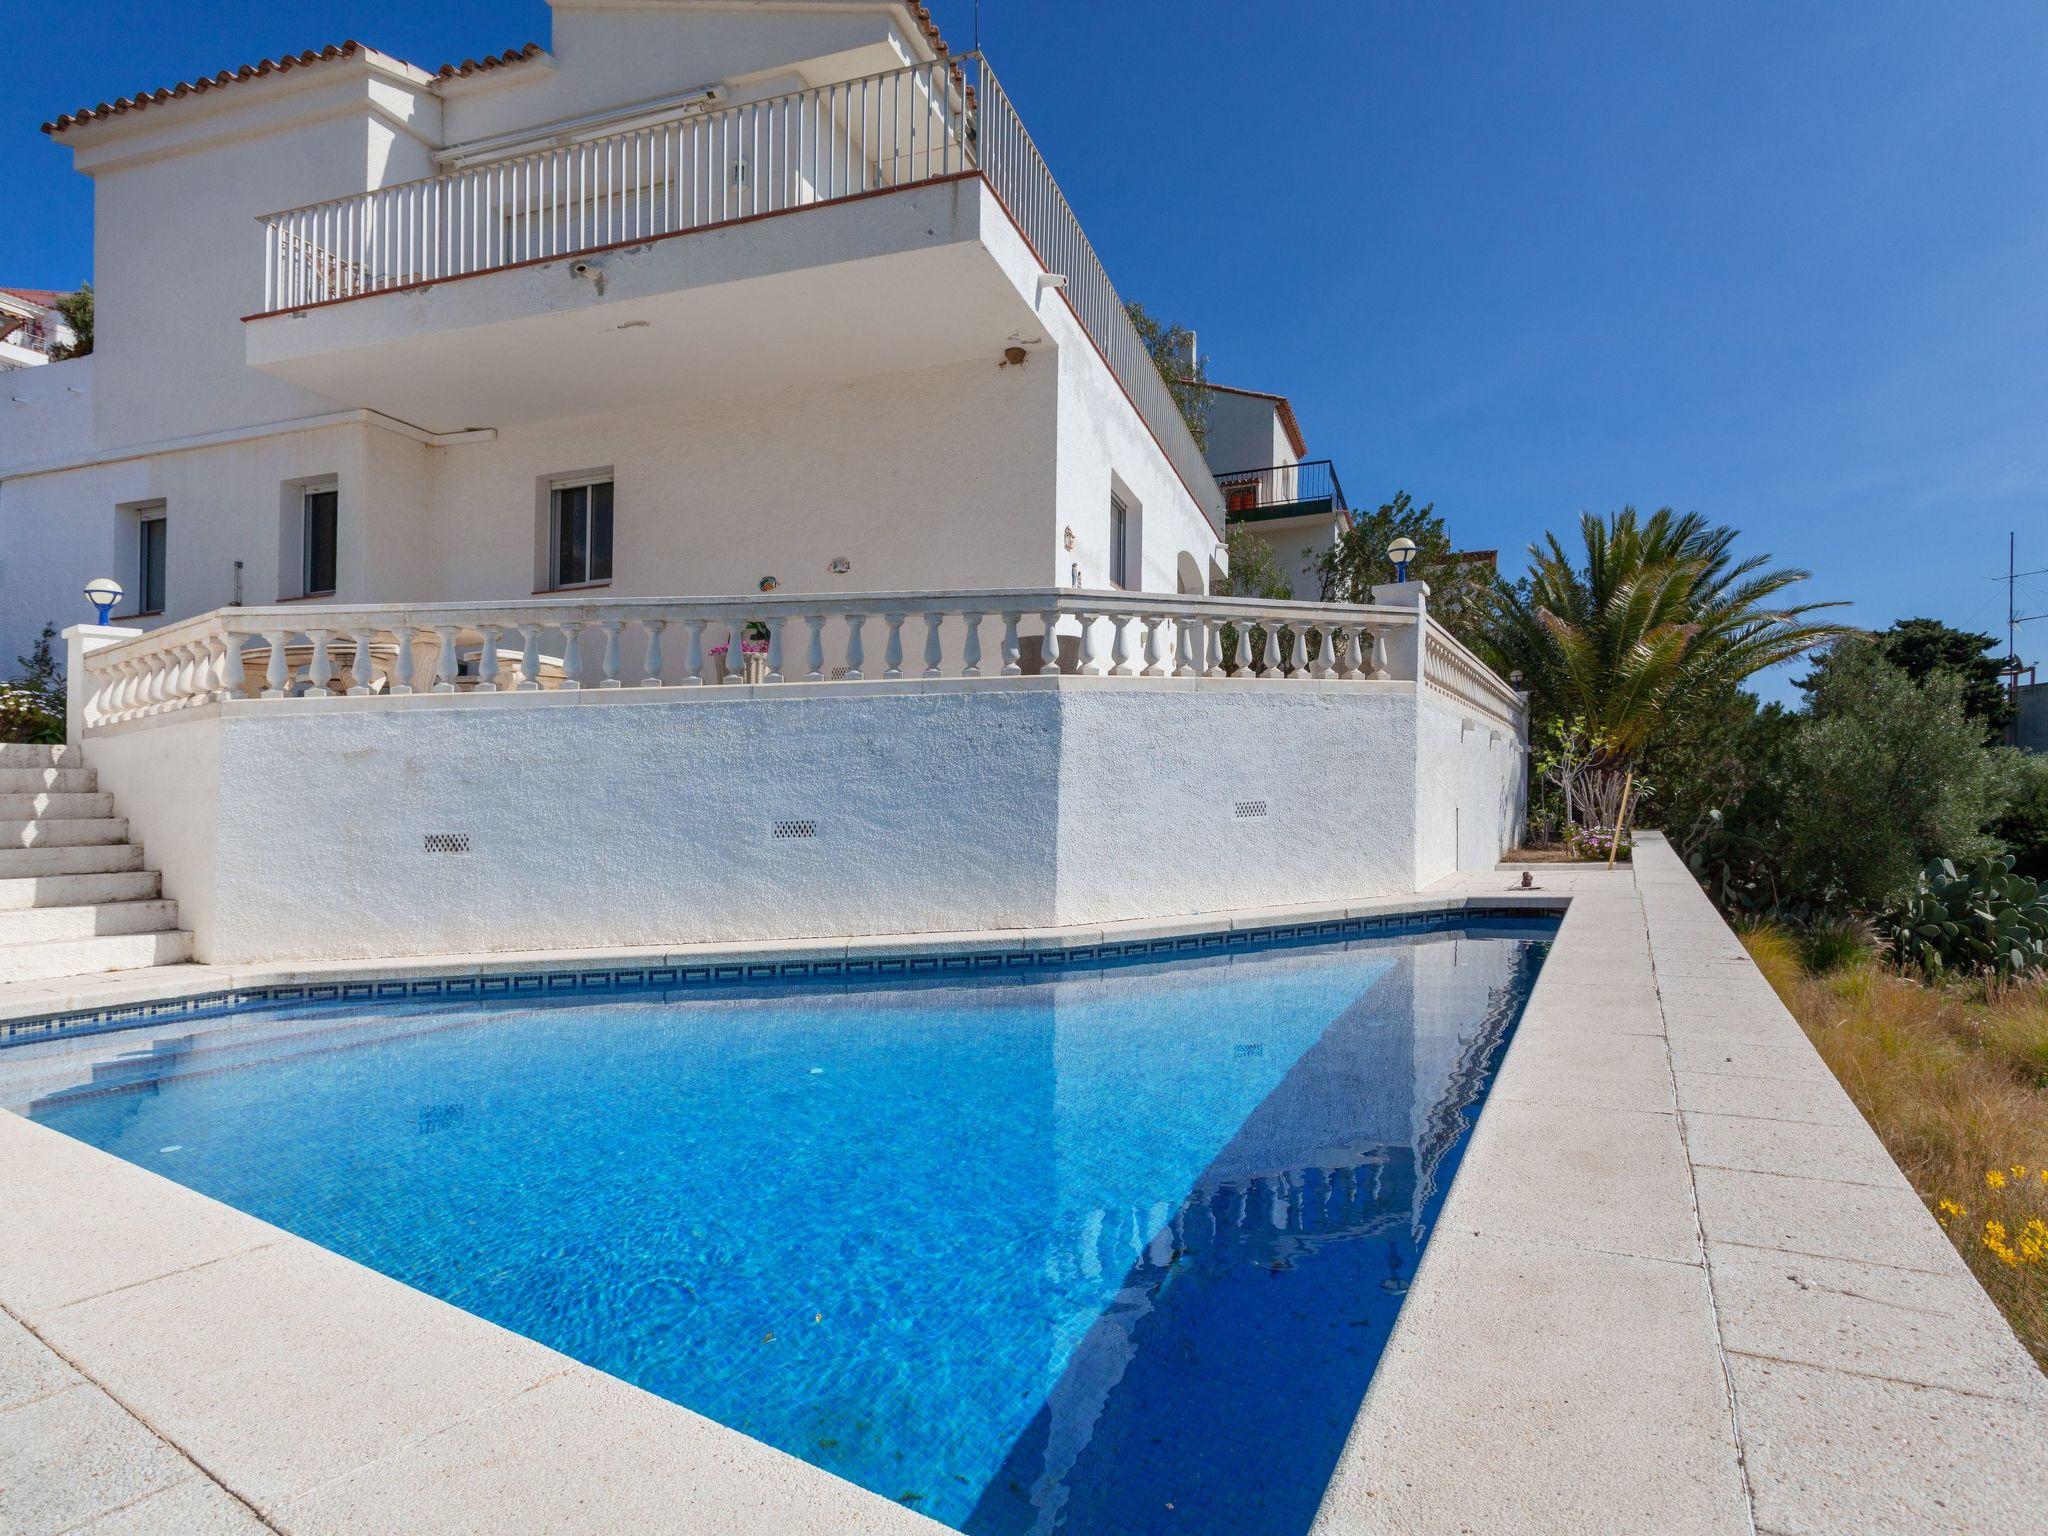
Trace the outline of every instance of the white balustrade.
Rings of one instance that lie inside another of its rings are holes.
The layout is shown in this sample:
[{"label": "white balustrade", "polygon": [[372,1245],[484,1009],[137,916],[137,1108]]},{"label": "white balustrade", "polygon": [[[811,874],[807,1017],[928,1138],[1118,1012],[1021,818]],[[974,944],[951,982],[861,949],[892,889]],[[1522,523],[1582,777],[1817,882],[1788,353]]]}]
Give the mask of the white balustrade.
[{"label": "white balustrade", "polygon": [[[287,699],[329,701],[328,707],[367,707],[426,688],[438,694],[678,688],[721,682],[769,688],[850,684],[906,690],[972,679],[977,687],[1040,686],[1036,679],[1078,679],[1090,686],[1146,686],[1171,676],[1269,688],[1417,684],[1498,726],[1520,728],[1520,698],[1446,631],[1411,608],[1263,602],[1224,598],[1049,589],[724,598],[545,599],[499,605],[453,604],[222,609],[89,652],[79,679],[89,729],[220,703],[256,710]],[[1419,657],[1421,677],[1398,675],[1391,657]],[[877,625],[882,630],[880,671],[872,672],[868,652]],[[1073,631],[1069,666],[1060,662],[1060,629]],[[905,624],[912,624],[918,662],[906,664]],[[1001,667],[983,665],[991,635]],[[598,678],[587,685],[586,644]],[[671,651],[664,638],[679,630],[683,641]]]}]

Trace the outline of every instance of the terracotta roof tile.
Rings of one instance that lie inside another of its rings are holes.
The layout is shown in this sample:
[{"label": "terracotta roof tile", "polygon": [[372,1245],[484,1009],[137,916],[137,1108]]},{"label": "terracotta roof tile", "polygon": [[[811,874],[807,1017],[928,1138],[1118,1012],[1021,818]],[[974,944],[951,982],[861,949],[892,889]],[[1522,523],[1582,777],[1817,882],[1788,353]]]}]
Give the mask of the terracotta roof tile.
[{"label": "terracotta roof tile", "polygon": [[445,79],[465,77],[514,65],[538,56],[544,51],[538,43],[529,43],[522,48],[507,50],[499,55],[487,56],[481,60],[466,59],[459,64],[443,64],[435,73],[436,79]]},{"label": "terracotta roof tile", "polygon": [[1305,440],[1291,404],[1287,397],[1276,393],[1241,388],[1203,381],[1202,387],[1218,392],[1267,400],[1275,403],[1280,421],[1296,454],[1305,458],[1307,451]]},{"label": "terracotta roof tile", "polygon": [[[343,42],[221,71],[214,75],[82,108],[42,124],[42,131],[55,136],[77,125],[139,111],[185,96],[200,94],[247,80],[356,56],[371,50],[353,39]],[[434,74],[437,79],[455,78],[504,67],[536,57],[543,51],[537,43],[483,59],[444,65]]]}]

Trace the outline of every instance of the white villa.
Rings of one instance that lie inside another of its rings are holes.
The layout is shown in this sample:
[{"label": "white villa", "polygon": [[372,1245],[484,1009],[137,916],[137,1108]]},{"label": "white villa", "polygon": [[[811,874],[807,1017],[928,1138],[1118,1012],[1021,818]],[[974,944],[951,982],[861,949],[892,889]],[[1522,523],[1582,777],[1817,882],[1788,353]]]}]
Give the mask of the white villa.
[{"label": "white villa", "polygon": [[[73,806],[36,805],[0,853],[0,879],[159,873],[178,929],[15,967],[366,955],[1030,927],[1403,892],[1494,861],[1518,831],[1525,750],[1519,698],[1430,620],[1419,582],[1352,609],[1321,605],[1304,551],[1333,539],[1347,511],[1331,464],[1312,460],[1284,397],[1218,388],[1208,455],[1196,446],[1095,252],[986,58],[952,55],[922,6],[878,0],[553,0],[553,40],[430,71],[350,41],[65,114],[44,127],[95,185],[96,353],[13,375],[0,424],[0,656],[80,611],[86,583],[109,575],[125,590],[108,624],[71,630]],[[1211,598],[1233,514],[1282,551],[1300,602]]]},{"label": "white villa", "polygon": [[55,352],[74,343],[76,337],[56,305],[65,295],[56,291],[27,288],[0,288],[0,373],[49,364]]}]

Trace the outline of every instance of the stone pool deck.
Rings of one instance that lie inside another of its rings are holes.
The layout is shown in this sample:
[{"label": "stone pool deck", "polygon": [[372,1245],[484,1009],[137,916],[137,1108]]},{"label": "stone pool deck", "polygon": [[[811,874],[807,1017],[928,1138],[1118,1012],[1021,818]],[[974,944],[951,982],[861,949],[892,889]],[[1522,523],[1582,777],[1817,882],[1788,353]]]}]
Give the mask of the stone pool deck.
[{"label": "stone pool deck", "polygon": [[[1319,1534],[1460,1532],[1867,1533],[2033,1529],[2048,1501],[2048,1385],[1677,858],[1650,836],[1631,871],[1539,867],[1531,896],[1505,874],[1460,876],[1418,899],[1357,904],[1348,913],[1443,906],[1571,903],[1315,1525]],[[943,1529],[921,1516],[249,1217],[14,1115],[0,1114],[0,1527],[21,1533],[486,1532],[908,1533]],[[285,969],[189,967],[0,993],[0,1020],[300,978],[650,961],[647,951]],[[1034,934],[859,942],[899,953],[1016,943],[1062,948],[1122,936],[1304,921],[1332,908]],[[0,1053],[47,1070],[73,1047],[54,1041]],[[74,1042],[103,1053],[128,1036]]]}]

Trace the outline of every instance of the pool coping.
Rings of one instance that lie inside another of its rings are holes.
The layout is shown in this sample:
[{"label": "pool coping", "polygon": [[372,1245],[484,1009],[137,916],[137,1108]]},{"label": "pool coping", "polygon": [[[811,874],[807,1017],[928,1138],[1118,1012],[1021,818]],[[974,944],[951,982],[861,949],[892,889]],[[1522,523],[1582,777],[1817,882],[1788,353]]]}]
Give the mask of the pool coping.
[{"label": "pool coping", "polygon": [[[1387,1531],[1885,1532],[2022,1522],[2048,1467],[2048,1380],[2043,1379],[1675,855],[1651,834],[1631,870],[1541,869],[1530,893],[1502,873],[1464,875],[1421,896],[1074,930],[662,951],[661,962],[787,964],[969,953],[1079,952],[1217,932],[1263,933],[1410,911],[1563,910],[1563,919],[1315,1523],[1320,1536]],[[117,1510],[122,1530],[340,1532],[703,1530],[769,1533],[943,1531],[926,1517],[57,1132],[0,1114],[0,1224],[19,1237],[0,1256],[0,1469],[1,1526],[36,1527],[10,1497],[58,1531]],[[72,1011],[170,1001],[189,989],[332,984],[381,976],[532,975],[655,963],[649,951],[232,969],[72,989]]]}]

